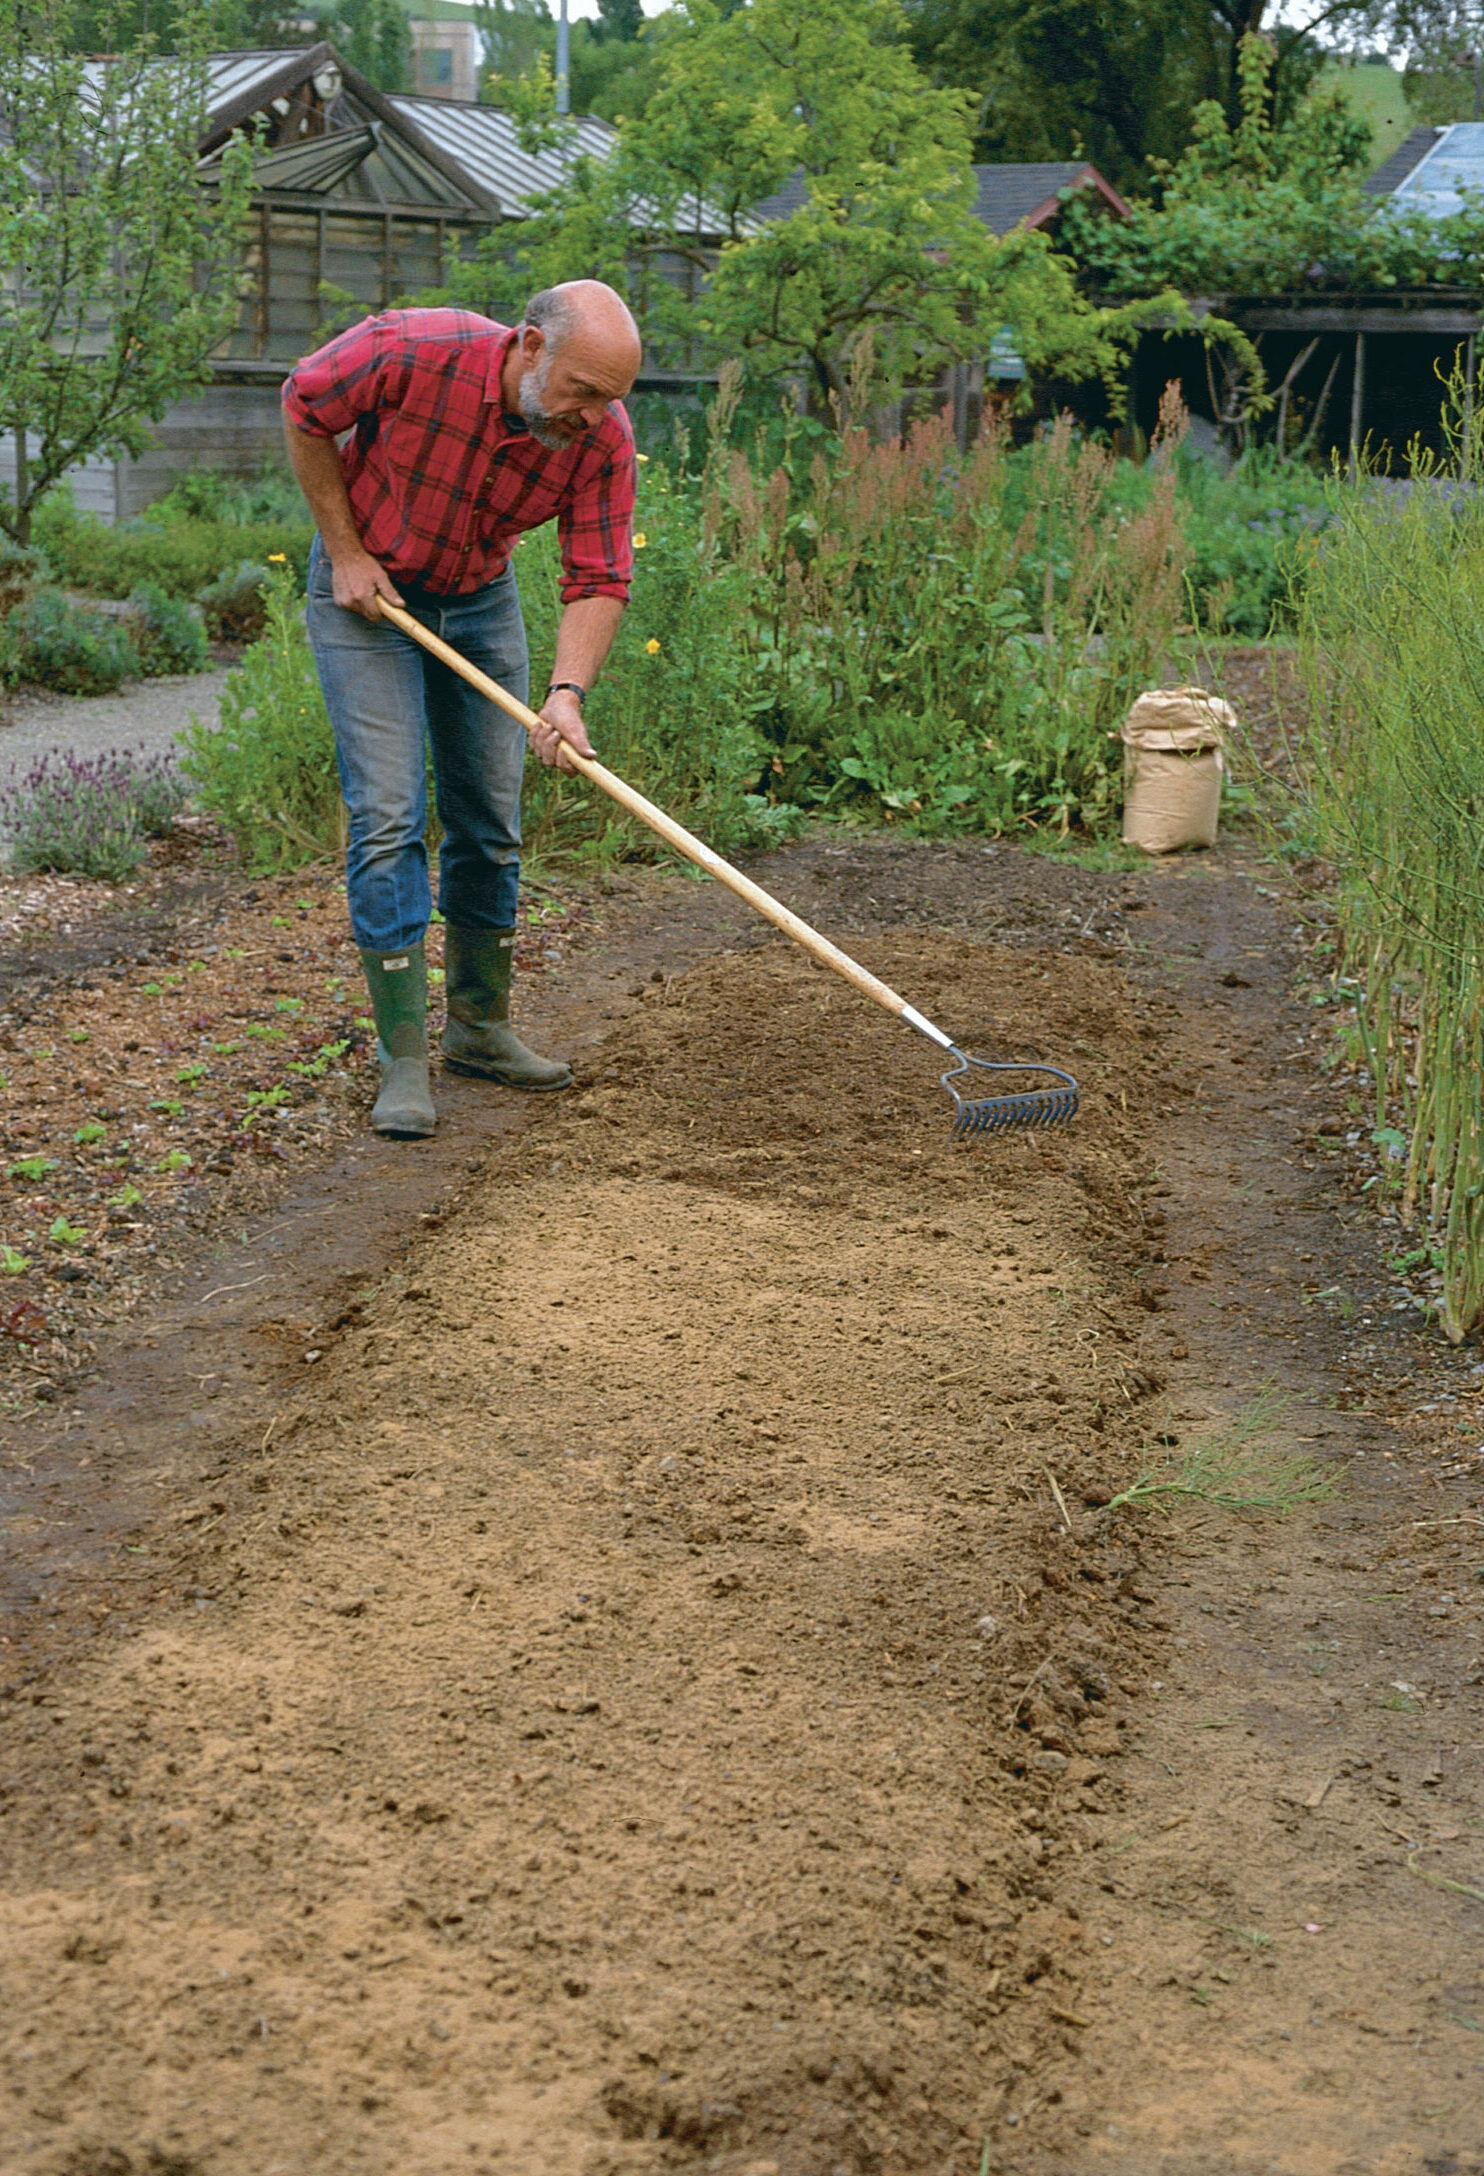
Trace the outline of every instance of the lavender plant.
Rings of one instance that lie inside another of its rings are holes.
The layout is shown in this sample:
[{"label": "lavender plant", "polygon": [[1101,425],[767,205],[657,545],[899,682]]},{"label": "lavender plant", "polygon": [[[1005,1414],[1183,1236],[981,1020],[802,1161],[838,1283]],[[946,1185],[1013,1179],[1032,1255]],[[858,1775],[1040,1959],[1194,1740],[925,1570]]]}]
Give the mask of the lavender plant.
[{"label": "lavender plant", "polygon": [[18,779],[13,766],[10,786],[0,791],[0,831],[8,841],[10,865],[19,872],[60,871],[116,882],[135,872],[144,858],[148,838],[163,833],[186,802],[188,789],[171,756],[150,756],[142,748],[110,750],[88,760],[61,749],[42,757]]}]

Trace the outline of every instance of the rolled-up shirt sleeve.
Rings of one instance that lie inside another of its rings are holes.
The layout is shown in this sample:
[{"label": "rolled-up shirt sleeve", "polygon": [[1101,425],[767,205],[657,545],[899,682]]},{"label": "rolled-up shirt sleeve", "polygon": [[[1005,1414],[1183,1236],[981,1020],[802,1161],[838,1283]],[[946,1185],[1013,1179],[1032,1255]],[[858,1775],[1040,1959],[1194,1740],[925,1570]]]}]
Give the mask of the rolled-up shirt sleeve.
[{"label": "rolled-up shirt sleeve", "polygon": [[352,427],[363,414],[399,405],[412,359],[401,323],[381,316],[360,321],[301,361],[282,384],[282,410],[289,421],[308,434],[333,438]]},{"label": "rolled-up shirt sleeve", "polygon": [[615,414],[624,424],[624,442],[619,448],[598,448],[591,469],[583,472],[566,507],[557,516],[564,577],[560,591],[563,603],[599,595],[627,603],[633,571],[633,514],[635,499],[635,464],[632,432],[621,410]]}]

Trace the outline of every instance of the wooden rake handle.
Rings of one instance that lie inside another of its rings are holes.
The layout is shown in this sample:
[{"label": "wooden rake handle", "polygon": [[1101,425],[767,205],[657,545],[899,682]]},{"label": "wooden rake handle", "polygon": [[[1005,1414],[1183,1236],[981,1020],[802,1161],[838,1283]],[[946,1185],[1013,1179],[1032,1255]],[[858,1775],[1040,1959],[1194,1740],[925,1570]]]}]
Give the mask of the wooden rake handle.
[{"label": "wooden rake handle", "polygon": [[[578,752],[564,740],[567,757],[579,772],[678,851],[723,884],[825,966],[832,969],[864,995],[947,1051],[956,1048],[952,1040],[897,993],[603,764]],[[380,614],[521,724],[529,733],[544,722],[535,713],[409,613],[379,597]]]}]

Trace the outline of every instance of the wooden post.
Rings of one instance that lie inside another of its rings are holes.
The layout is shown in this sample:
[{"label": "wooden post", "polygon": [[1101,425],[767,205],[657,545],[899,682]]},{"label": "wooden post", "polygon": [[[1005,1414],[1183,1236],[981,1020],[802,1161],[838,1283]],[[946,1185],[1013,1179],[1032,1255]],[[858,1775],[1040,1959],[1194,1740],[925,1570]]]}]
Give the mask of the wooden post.
[{"label": "wooden post", "polygon": [[962,361],[956,359],[949,369],[949,399],[951,406],[953,432],[956,445],[961,453],[967,449],[968,435],[968,394],[967,369]]},{"label": "wooden post", "polygon": [[1362,437],[1366,342],[1366,336],[1362,331],[1355,334],[1355,345],[1350,424],[1350,472],[1352,482],[1358,478]]},{"label": "wooden post", "polygon": [[271,260],[271,213],[265,202],[260,207],[260,230],[261,248],[260,283],[257,305],[255,332],[255,352],[258,357],[267,355],[271,330],[271,310],[270,285],[272,273]]},{"label": "wooden post", "polygon": [[983,417],[985,401],[985,359],[979,356],[969,365],[967,379],[967,429],[970,442],[977,440]]}]

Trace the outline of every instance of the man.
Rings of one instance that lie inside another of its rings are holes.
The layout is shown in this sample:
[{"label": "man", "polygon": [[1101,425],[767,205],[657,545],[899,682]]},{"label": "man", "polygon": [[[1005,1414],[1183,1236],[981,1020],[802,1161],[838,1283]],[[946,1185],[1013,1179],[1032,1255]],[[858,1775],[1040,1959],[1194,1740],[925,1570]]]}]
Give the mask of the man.
[{"label": "man", "polygon": [[446,1067],[528,1090],[567,1087],[571,1068],[527,1049],[508,1023],[518,884],[524,730],[380,616],[380,598],[403,605],[522,701],[528,698],[529,660],[510,551],[518,535],[555,517],[561,537],[564,612],[535,748],[544,763],[571,770],[561,743],[591,755],[581,708],[617,633],[632,573],[633,436],[622,404],[642,359],[636,324],[616,292],[597,281],[575,281],[536,294],[517,328],[449,308],[393,311],[355,326],[298,364],[282,389],[289,458],[319,527],[309,564],[307,621],[349,814],[347,898],[377,1026],[381,1081],[372,1124],[385,1135],[425,1137],[436,1125],[428,1074],[424,937],[431,909],[426,850],[425,735],[431,746],[442,839],[438,903],[446,921]]}]

